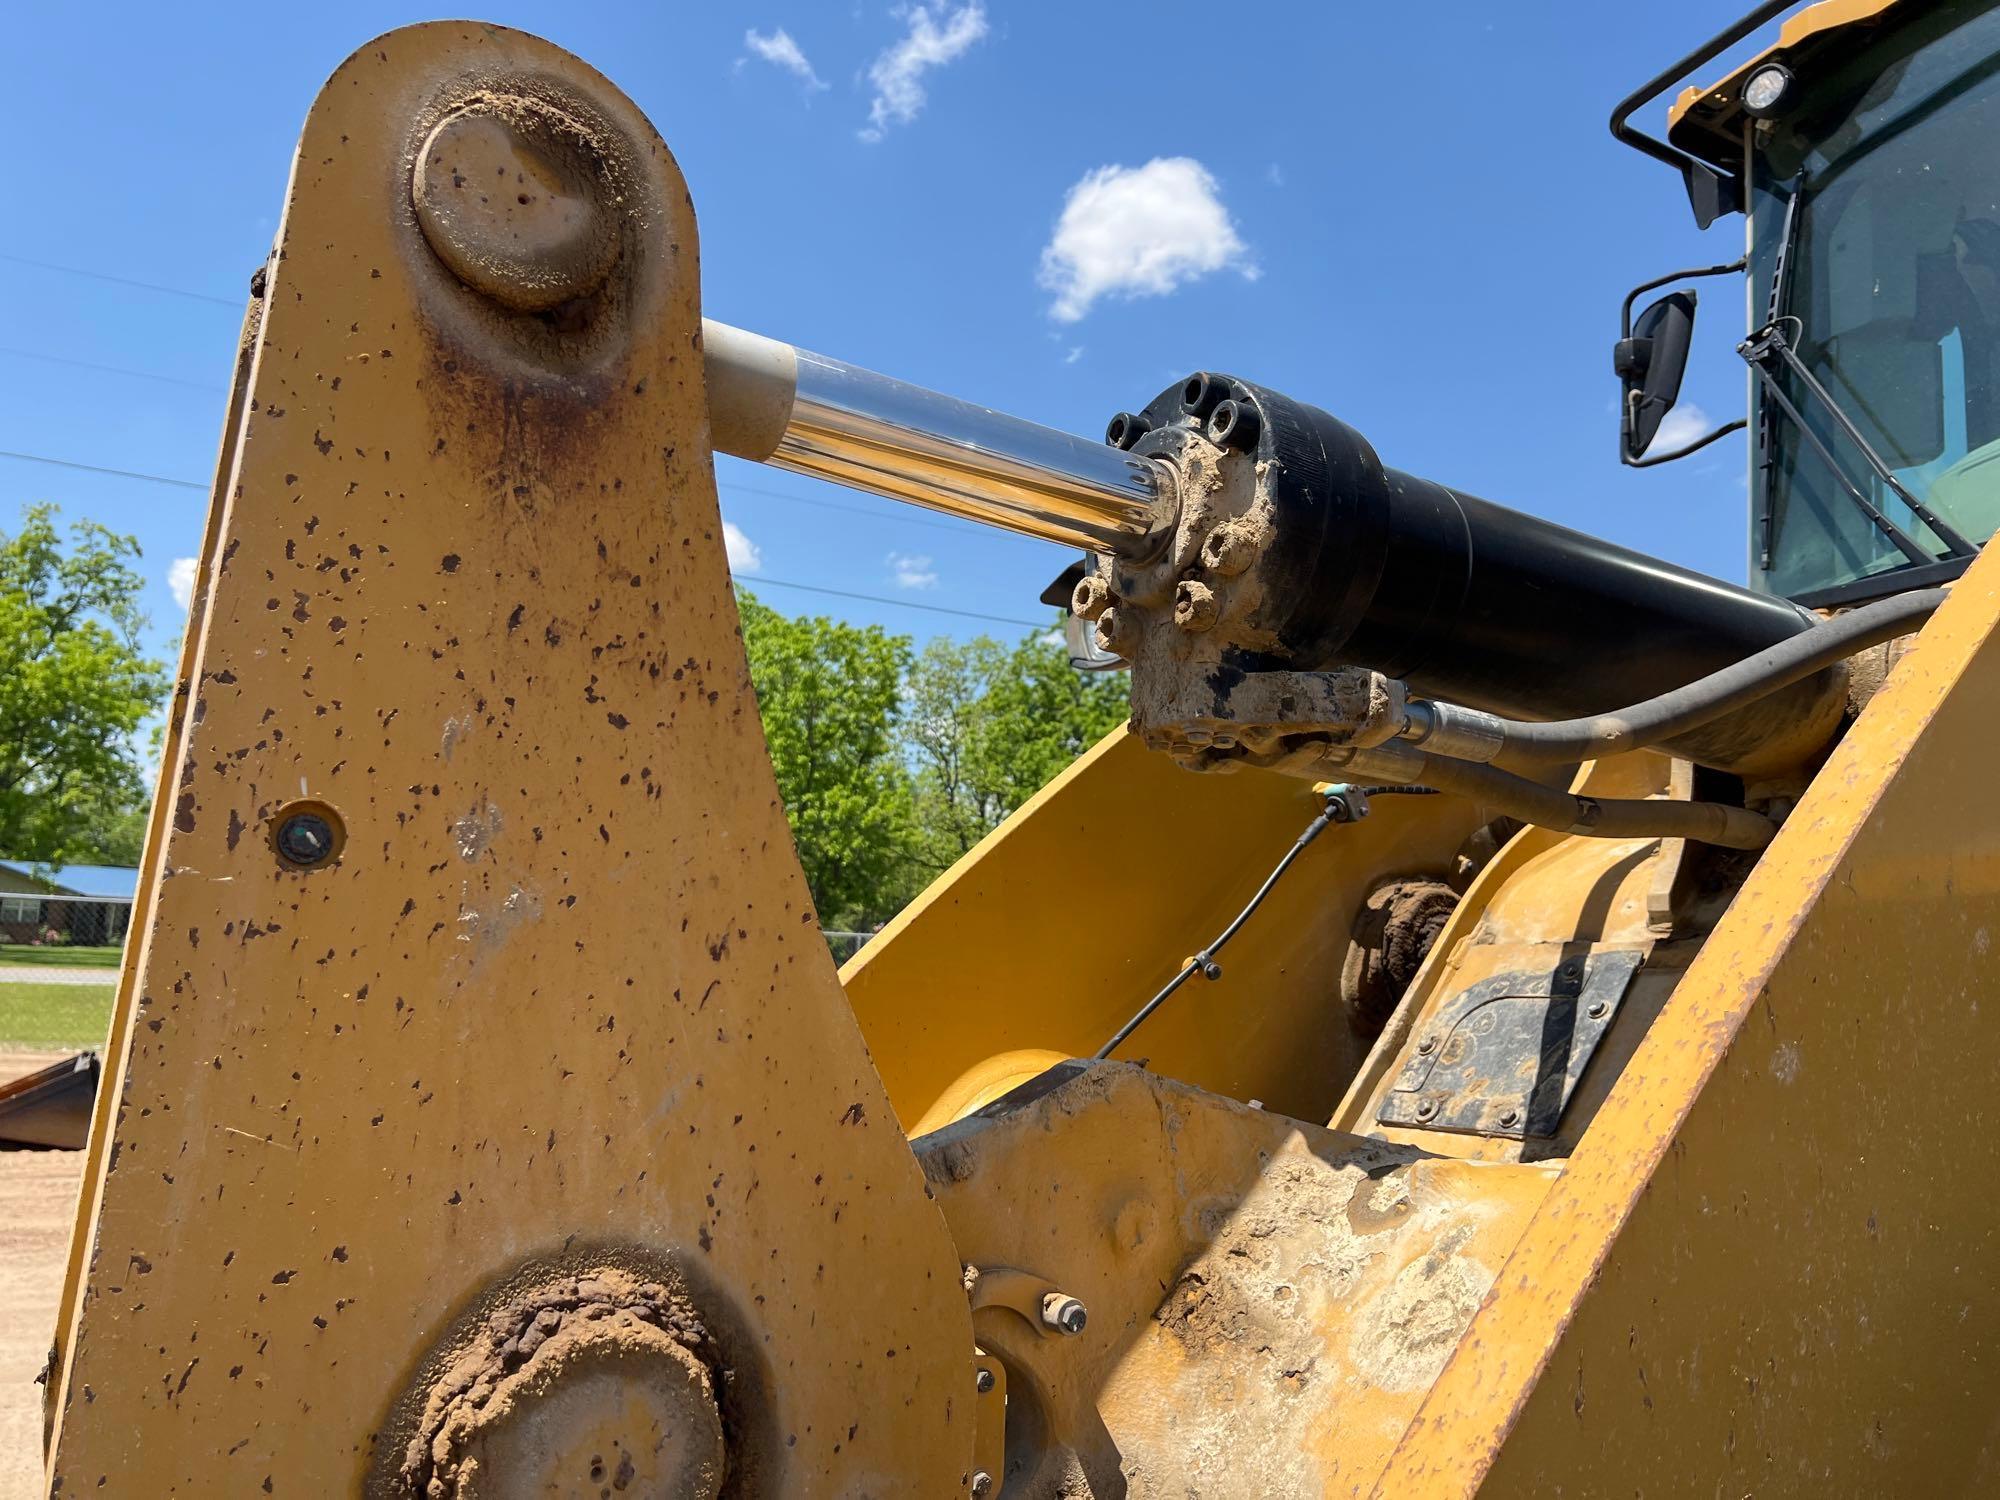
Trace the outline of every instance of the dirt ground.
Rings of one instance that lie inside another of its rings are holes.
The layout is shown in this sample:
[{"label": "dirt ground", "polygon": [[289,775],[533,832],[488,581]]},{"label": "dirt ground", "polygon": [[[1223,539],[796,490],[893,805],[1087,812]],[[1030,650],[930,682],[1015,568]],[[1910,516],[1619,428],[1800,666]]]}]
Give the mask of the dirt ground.
[{"label": "dirt ground", "polygon": [[[84,1152],[0,1148],[0,1500],[18,1500],[41,1493],[41,1389],[34,1382],[50,1345]],[[0,1050],[0,1081],[9,1080],[53,1062],[66,1053]]]}]

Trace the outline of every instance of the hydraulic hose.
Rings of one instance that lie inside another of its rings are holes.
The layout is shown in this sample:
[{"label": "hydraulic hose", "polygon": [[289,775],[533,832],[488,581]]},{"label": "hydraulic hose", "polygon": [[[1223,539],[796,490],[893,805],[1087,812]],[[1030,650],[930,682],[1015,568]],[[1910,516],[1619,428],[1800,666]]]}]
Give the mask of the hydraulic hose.
[{"label": "hydraulic hose", "polygon": [[1689,684],[1611,713],[1547,722],[1512,720],[1441,701],[1413,704],[1403,739],[1456,759],[1534,767],[1605,756],[1674,739],[1754,703],[1861,650],[1909,632],[1933,614],[1947,595],[1942,588],[1895,595],[1827,620]]},{"label": "hydraulic hose", "polygon": [[1595,798],[1550,787],[1491,765],[1451,758],[1393,742],[1368,750],[1339,751],[1321,760],[1318,773],[1386,775],[1479,802],[1527,823],[1577,835],[1606,838],[1678,837],[1729,848],[1752,850],[1764,848],[1775,834],[1776,824],[1762,815],[1722,803],[1643,799]]}]

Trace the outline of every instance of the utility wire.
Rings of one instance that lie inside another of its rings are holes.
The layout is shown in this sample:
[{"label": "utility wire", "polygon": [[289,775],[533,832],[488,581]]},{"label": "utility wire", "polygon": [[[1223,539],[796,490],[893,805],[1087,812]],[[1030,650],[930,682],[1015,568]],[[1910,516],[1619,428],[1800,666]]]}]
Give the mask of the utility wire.
[{"label": "utility wire", "polygon": [[[759,586],[767,585],[927,612],[1039,629],[1047,623],[957,609],[887,596],[837,589],[757,576],[747,581]],[[0,459],[13,459],[87,472],[127,478],[192,490],[206,491],[209,486],[181,479],[0,449]],[[738,586],[744,586],[745,580],[738,580]]]},{"label": "utility wire", "polygon": [[987,621],[1033,629],[1050,627],[1050,621],[1031,621],[922,603],[890,597],[785,581],[760,575],[751,575],[732,579],[737,588],[753,590],[767,585],[855,600],[860,600],[933,613]]},{"label": "utility wire", "polygon": [[221,384],[195,381],[173,376],[111,365],[102,364],[0,345],[0,355],[168,384],[220,395],[226,391]]},{"label": "utility wire", "polygon": [[95,280],[240,310],[247,299],[232,300],[204,293],[1,252],[0,260],[85,279]]},{"label": "utility wire", "polygon": [[0,450],[0,458],[10,459],[80,471],[122,477],[174,487],[207,492],[210,486],[187,480],[130,470],[94,465],[46,456],[8,450]]}]

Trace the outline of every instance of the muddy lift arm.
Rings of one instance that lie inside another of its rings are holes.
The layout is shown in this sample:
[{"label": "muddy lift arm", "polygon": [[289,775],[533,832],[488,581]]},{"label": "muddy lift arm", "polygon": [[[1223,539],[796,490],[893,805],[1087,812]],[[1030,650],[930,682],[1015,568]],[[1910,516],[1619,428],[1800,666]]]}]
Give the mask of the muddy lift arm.
[{"label": "muddy lift arm", "polygon": [[[682,177],[649,123],[600,75],[541,41],[499,28],[442,22],[390,34],[342,65],[308,117],[276,250],[250,307],[48,1385],[52,1486],[62,1494],[1248,1495],[1525,1493],[1979,1484],[2000,1309],[1978,1257],[1995,1232],[1994,1030],[1976,1014],[2000,898],[1987,767],[1996,700],[1991,567],[1831,637],[1802,612],[1395,471],[1333,417],[1245,381],[1201,372],[1085,443],[701,320],[695,225]],[[838,979],[820,939],[764,751],[723,559],[712,446],[1084,548],[1075,609],[1131,668],[1133,718],[937,885]],[[1119,1062],[1079,1063],[1242,897],[1332,780],[1436,786],[1318,840],[1208,985],[1150,1019]],[[1372,1046],[1339,1013],[1347,930],[1373,892],[1455,868],[1449,914]],[[1863,712],[1844,656],[1938,612]]]}]

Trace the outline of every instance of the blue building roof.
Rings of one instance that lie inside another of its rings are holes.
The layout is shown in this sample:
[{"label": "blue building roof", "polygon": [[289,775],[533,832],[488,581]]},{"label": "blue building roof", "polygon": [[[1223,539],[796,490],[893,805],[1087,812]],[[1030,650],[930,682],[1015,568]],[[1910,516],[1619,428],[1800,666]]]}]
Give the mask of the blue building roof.
[{"label": "blue building roof", "polygon": [[55,893],[131,901],[135,899],[138,874],[137,868],[91,865],[42,866],[33,861],[17,860],[0,860],[0,867],[50,886]]}]

